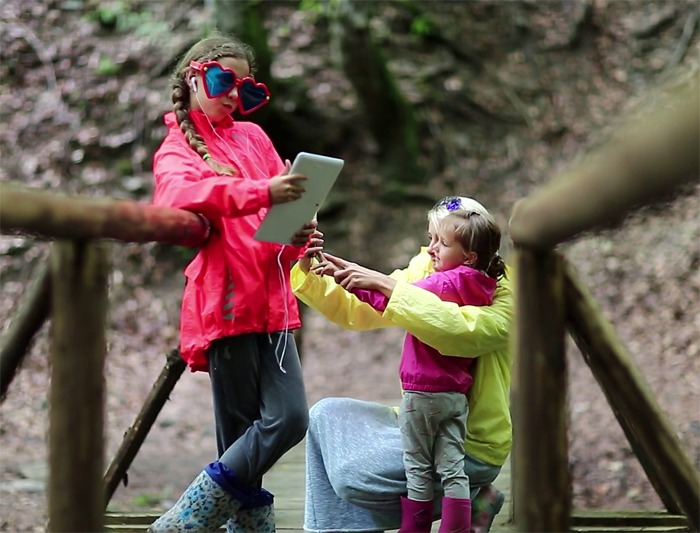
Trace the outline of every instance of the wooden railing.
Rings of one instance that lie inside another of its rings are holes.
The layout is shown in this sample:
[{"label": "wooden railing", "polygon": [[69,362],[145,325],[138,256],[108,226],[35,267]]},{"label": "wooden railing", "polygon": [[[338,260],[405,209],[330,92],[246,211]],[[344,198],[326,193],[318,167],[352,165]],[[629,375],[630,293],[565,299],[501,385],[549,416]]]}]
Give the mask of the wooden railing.
[{"label": "wooden railing", "polygon": [[633,450],[668,512],[684,514],[692,531],[700,531],[700,484],[697,472],[631,357],[627,355],[611,326],[573,270],[554,247],[586,231],[608,226],[623,219],[632,209],[668,195],[683,183],[697,182],[700,171],[700,89],[697,76],[666,97],[658,99],[655,107],[628,125],[611,144],[514,206],[509,228],[516,248],[514,269],[516,293],[515,370],[513,392],[514,418],[514,516],[517,530],[531,532],[562,532],[570,530],[571,484],[568,468],[567,434],[565,332],[569,331],[603,390]]},{"label": "wooden railing", "polygon": [[[513,396],[515,428],[513,470],[516,527],[521,531],[558,532],[570,530],[571,500],[567,444],[565,333],[568,329],[600,384],[635,453],[668,511],[684,514],[693,531],[700,530],[700,491],[698,475],[638,370],[588,292],[554,247],[588,230],[620,220],[630,209],[648,202],[686,182],[698,178],[700,133],[697,78],[670,100],[663,100],[641,125],[597,154],[514,207],[510,231],[516,246],[515,277],[516,294],[515,373]],[[101,239],[201,246],[209,235],[208,221],[187,211],[143,205],[129,201],[76,199],[20,189],[0,183],[0,231],[22,231],[62,240],[53,245],[49,264],[42,266],[27,299],[0,345],[1,390],[3,397],[33,337],[50,315],[53,319],[50,432],[49,531],[102,531],[105,505],[124,476],[156,416],[185,367],[175,351],[169,354],[163,372],[103,479],[105,321],[107,304],[108,251]]]},{"label": "wooden railing", "polygon": [[104,474],[105,338],[109,265],[108,247],[98,239],[112,239],[130,242],[158,242],[196,247],[206,243],[210,227],[207,221],[198,215],[181,210],[145,205],[130,201],[81,199],[65,197],[0,184],[0,229],[3,233],[19,231],[62,240],[53,243],[49,261],[41,266],[33,287],[7,333],[3,337],[0,349],[1,390],[3,398],[35,334],[50,315],[54,324],[51,330],[51,374],[49,437],[48,530],[54,532],[92,532],[104,530],[104,513],[106,505],[126,472],[161,408],[186,366],[176,351],[169,354],[163,371],[135,422],[129,430],[106,475]]}]

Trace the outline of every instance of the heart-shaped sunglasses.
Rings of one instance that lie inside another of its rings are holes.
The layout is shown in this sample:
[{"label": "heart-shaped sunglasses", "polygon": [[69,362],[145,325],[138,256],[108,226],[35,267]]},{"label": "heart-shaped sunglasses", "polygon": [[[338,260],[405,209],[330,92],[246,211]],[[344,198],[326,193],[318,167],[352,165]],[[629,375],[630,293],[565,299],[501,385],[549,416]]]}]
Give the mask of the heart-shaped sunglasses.
[{"label": "heart-shaped sunglasses", "polygon": [[249,114],[268,103],[270,98],[270,93],[265,84],[257,82],[251,77],[238,78],[232,70],[224,67],[216,61],[201,63],[191,60],[189,66],[202,74],[204,89],[208,98],[217,98],[229,93],[236,87],[238,91],[238,109],[243,114]]}]

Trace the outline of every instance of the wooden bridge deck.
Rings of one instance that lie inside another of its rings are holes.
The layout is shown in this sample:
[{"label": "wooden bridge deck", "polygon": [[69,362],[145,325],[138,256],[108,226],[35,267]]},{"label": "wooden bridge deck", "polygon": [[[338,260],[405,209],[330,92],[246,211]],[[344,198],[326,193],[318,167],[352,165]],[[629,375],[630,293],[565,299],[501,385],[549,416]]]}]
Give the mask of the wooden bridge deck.
[{"label": "wooden bridge deck", "polygon": [[[265,485],[275,496],[275,504],[277,519],[277,532],[302,533],[305,485],[305,450],[303,441],[284,456],[266,476]],[[603,511],[599,512],[575,512],[573,518],[573,531],[594,532],[653,531],[657,532],[680,531],[689,531],[684,517],[672,516],[660,511],[642,512],[620,511]],[[144,532],[148,525],[157,517],[152,513],[135,513],[121,514],[107,514],[107,531],[136,532]],[[506,500],[500,513],[495,520],[491,532],[500,533],[515,531],[514,526],[509,523],[509,513],[511,502],[510,462],[507,462],[495,483],[496,487],[505,494]],[[439,528],[439,521],[433,524],[432,532],[436,533]]]}]

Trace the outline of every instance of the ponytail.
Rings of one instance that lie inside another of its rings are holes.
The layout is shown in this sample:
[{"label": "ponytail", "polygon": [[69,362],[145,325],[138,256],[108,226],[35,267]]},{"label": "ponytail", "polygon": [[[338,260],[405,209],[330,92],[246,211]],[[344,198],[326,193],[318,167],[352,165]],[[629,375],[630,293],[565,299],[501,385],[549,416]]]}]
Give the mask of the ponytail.
[{"label": "ponytail", "polygon": [[496,252],[489,263],[488,267],[485,271],[488,276],[497,280],[500,280],[502,277],[507,279],[506,268],[505,263],[502,258],[498,252]]},{"label": "ponytail", "polygon": [[182,76],[173,80],[173,85],[172,100],[177,121],[188,143],[205,161],[217,174],[224,175],[234,176],[238,173],[234,168],[217,162],[211,156],[203,139],[197,132],[189,116],[189,88]]}]

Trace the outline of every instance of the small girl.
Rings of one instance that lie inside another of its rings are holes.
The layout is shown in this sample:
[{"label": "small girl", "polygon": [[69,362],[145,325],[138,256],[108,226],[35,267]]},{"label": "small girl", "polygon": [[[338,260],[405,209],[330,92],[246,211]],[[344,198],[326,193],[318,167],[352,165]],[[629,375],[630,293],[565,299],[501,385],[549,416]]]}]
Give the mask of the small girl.
[{"label": "small girl", "polygon": [[[470,371],[472,358],[444,356],[412,335],[406,334],[400,366],[400,376],[404,393],[398,413],[407,481],[407,497],[401,497],[402,519],[400,533],[430,532],[432,523],[435,472],[439,475],[443,488],[441,533],[469,533],[471,525],[471,505],[469,479],[464,470],[464,448],[468,410],[467,391],[473,380]],[[491,304],[498,279],[505,275],[505,266],[499,254],[501,232],[495,221],[485,209],[473,210],[464,209],[460,198],[448,198],[435,207],[444,207],[449,213],[441,220],[431,220],[431,227],[437,228],[438,237],[428,249],[435,273],[414,284],[439,296],[442,300],[464,305],[486,306]],[[349,290],[380,312],[385,310],[391,293],[385,294],[380,290],[354,289]]]},{"label": "small girl", "polygon": [[229,532],[270,532],[275,530],[273,495],[261,488],[262,477],[282,455],[304,438],[308,423],[308,410],[300,363],[291,330],[300,326],[297,304],[289,283],[290,262],[297,259],[314,226],[310,223],[296,233],[291,247],[255,241],[254,236],[270,205],[297,200],[301,195],[304,176],[288,175],[290,162],[283,163],[266,134],[256,124],[232,119],[234,109],[245,115],[266,104],[270,97],[266,87],[252,78],[254,63],[251,48],[234,39],[215,35],[196,43],[179,63],[172,80],[173,111],[164,116],[169,132],[154,157],[154,204],[186,209],[204,216],[211,223],[211,238],[185,270],[186,280],[181,313],[180,350],[191,371],[208,371],[212,386],[218,453],[218,460],[208,465],[189,486],[175,505],[150,526],[149,533],[215,531],[225,523]]}]

